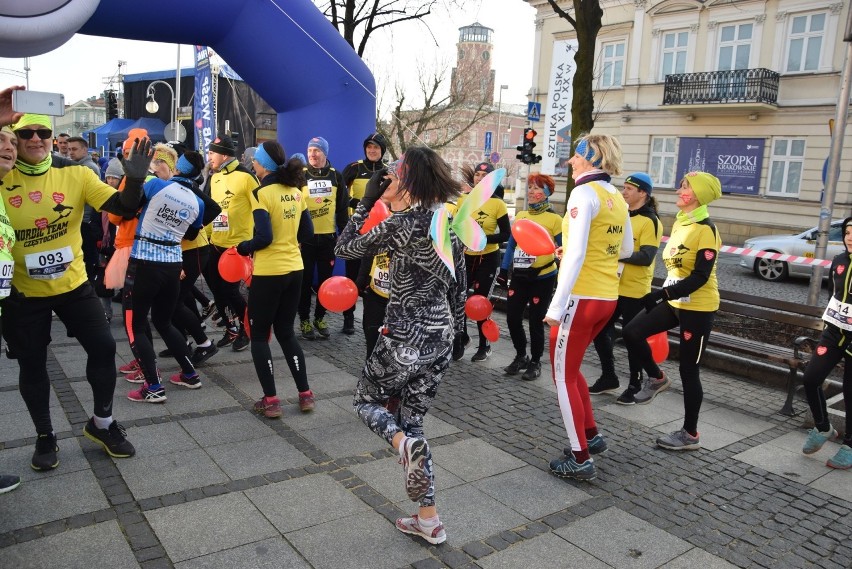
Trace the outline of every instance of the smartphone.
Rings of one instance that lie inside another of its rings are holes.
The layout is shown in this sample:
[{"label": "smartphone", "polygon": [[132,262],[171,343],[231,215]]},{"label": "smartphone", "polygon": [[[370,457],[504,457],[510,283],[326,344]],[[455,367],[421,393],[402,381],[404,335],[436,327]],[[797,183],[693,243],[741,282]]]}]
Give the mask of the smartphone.
[{"label": "smartphone", "polygon": [[54,116],[64,116],[65,112],[65,108],[64,95],[59,93],[42,92],[25,90],[14,90],[13,94],[12,107],[15,112],[19,112],[39,114]]}]

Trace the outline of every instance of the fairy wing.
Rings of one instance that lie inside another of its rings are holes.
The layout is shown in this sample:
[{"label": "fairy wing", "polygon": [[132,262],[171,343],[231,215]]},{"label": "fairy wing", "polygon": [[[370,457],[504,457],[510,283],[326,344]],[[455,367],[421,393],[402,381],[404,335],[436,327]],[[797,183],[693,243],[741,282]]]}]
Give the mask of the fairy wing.
[{"label": "fairy wing", "polygon": [[465,198],[449,225],[453,231],[470,250],[481,251],[486,245],[486,237],[484,232],[472,216],[477,211],[491,198],[494,192],[505,176],[506,171],[503,167],[490,173],[481,180]]},{"label": "fairy wing", "polygon": [[450,221],[446,207],[443,204],[439,209],[434,212],[430,227],[430,235],[434,249],[442,261],[447,267],[454,279],[455,277],[455,271],[452,252],[452,246],[449,229]]}]

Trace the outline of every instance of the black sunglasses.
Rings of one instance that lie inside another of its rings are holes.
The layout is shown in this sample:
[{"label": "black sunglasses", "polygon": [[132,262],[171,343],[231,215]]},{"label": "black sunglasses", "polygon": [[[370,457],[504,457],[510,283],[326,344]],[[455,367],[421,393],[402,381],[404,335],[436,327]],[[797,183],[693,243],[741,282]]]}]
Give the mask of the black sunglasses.
[{"label": "black sunglasses", "polygon": [[21,129],[14,132],[19,139],[28,140],[32,139],[35,134],[37,134],[41,140],[47,140],[52,138],[52,129]]}]

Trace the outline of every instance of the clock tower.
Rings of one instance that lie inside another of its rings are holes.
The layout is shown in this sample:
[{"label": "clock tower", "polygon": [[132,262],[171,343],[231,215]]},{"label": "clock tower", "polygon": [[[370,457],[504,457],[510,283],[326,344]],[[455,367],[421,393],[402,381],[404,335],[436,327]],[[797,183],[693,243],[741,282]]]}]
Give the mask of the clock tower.
[{"label": "clock tower", "polygon": [[491,39],[493,30],[476,22],[470,25],[459,28],[459,40],[457,46],[457,65],[452,71],[452,99],[464,98],[474,105],[483,102],[488,105],[494,105],[493,97],[495,81],[495,71],[491,69],[491,58],[493,50]]}]

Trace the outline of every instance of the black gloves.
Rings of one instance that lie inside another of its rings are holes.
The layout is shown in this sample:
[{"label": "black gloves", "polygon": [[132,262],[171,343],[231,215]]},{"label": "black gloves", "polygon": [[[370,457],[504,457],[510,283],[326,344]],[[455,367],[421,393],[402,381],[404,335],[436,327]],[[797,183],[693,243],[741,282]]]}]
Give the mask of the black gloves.
[{"label": "black gloves", "polygon": [[668,294],[666,293],[666,289],[660,288],[645,295],[640,299],[641,305],[645,308],[646,312],[649,312],[659,304],[665,300],[669,300]]},{"label": "black gloves", "polygon": [[496,279],[496,284],[504,289],[508,289],[508,279],[509,277],[508,270],[501,268]]},{"label": "black gloves", "polygon": [[236,246],[236,252],[242,256],[248,256],[252,253],[250,245],[250,241],[243,241]]},{"label": "black gloves", "polygon": [[462,332],[456,333],[453,343],[452,356],[452,361],[457,361],[463,358],[464,356],[466,346],[470,343],[470,338],[466,331]]},{"label": "black gloves", "polygon": [[141,140],[135,139],[129,158],[124,159],[122,163],[126,177],[130,179],[144,180],[148,174],[149,167],[153,157],[151,141],[147,137]]},{"label": "black gloves", "polygon": [[383,168],[373,174],[373,175],[367,183],[364,195],[361,200],[364,204],[368,212],[381,196],[390,184],[390,180],[385,178],[388,174],[387,169]]}]

